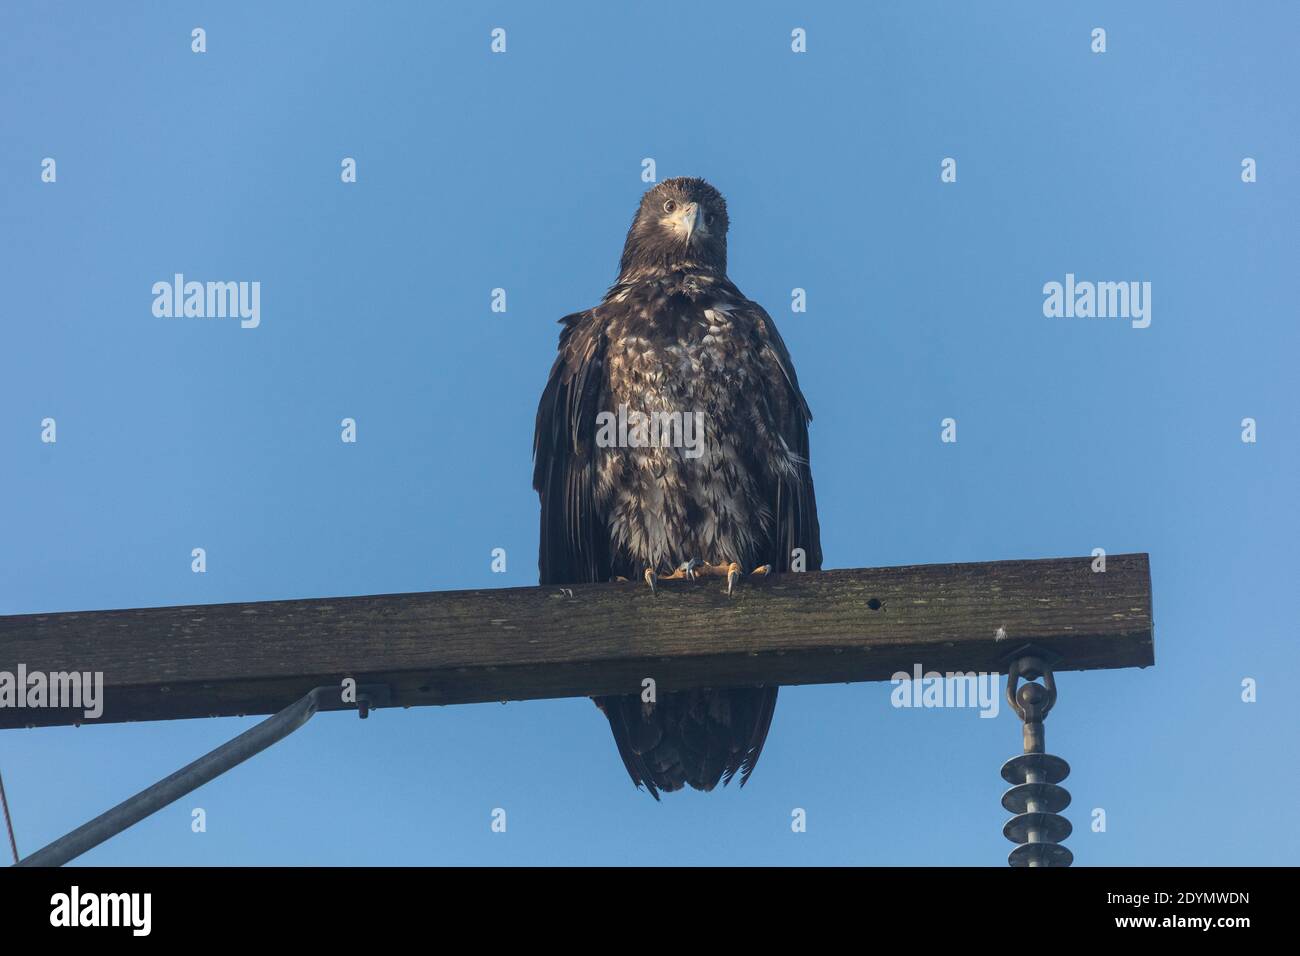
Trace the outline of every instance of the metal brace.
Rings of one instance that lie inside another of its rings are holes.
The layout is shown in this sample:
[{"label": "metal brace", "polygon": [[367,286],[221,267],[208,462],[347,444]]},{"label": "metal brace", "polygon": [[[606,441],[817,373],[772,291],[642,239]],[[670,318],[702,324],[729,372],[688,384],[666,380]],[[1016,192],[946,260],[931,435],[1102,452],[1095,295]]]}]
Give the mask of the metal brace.
[{"label": "metal brace", "polygon": [[[341,709],[331,705],[341,699],[339,686],[316,687],[299,700],[183,768],[18,862],[15,866],[61,866],[114,836],[274,744],[302,726],[321,709]],[[391,701],[391,689],[386,685],[358,685],[356,704],[360,718],[366,718],[372,707],[387,706]]]}]

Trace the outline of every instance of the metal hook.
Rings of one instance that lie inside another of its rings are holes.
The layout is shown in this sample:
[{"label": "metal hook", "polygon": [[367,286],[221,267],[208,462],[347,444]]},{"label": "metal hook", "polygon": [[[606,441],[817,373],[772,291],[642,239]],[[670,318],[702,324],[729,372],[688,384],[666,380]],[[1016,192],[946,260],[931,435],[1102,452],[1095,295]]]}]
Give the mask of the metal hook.
[{"label": "metal hook", "polygon": [[[1025,655],[1015,658],[1008,666],[1007,699],[1009,704],[1022,721],[1040,722],[1045,719],[1057,700],[1057,691],[1051,666],[1041,657]],[[1043,681],[1041,686],[1046,695],[1039,698],[1037,692],[1023,693],[1028,687],[1018,690],[1021,676],[1031,683],[1041,677]]]}]

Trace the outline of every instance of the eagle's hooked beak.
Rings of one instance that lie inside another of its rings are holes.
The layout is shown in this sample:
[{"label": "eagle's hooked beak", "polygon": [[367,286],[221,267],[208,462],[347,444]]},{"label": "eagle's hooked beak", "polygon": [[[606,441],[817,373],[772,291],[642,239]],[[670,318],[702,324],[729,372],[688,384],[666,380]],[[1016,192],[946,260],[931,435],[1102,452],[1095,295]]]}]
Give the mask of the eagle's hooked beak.
[{"label": "eagle's hooked beak", "polygon": [[684,233],[685,239],[688,244],[696,231],[702,223],[703,216],[697,203],[691,202],[683,205],[677,210],[672,219],[675,228]]}]

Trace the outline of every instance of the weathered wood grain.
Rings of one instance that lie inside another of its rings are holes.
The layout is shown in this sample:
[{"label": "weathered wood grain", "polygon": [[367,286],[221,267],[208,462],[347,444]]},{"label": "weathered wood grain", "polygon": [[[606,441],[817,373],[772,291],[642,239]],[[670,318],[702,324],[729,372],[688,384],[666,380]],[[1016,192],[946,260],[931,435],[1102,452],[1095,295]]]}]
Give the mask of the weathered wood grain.
[{"label": "weathered wood grain", "polygon": [[[1029,641],[1061,655],[1060,670],[1146,666],[1154,663],[1150,576],[1146,554],[1108,556],[1106,573],[1093,573],[1090,557],[825,571],[745,583],[729,598],[718,581],[664,583],[656,597],[640,583],[474,590],[232,604],[0,616],[0,670],[104,672],[104,722],[275,712],[316,686],[339,684],[344,677],[390,687],[394,706],[547,698],[639,691],[643,677],[653,677],[660,692],[692,687],[888,680],[897,671],[999,671],[1007,652]],[[78,711],[0,707],[0,727],[67,724],[83,719]]]}]

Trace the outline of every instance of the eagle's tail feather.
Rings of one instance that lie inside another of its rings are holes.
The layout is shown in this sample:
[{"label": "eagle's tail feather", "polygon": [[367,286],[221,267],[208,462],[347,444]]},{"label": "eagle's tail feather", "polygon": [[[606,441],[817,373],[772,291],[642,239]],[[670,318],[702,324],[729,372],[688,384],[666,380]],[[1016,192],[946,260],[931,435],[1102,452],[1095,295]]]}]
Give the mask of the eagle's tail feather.
[{"label": "eagle's tail feather", "polygon": [[747,752],[740,769],[741,775],[740,787],[744,786],[757,763],[762,751],[773,718],[778,688],[774,687],[760,699],[760,712],[754,727],[754,732],[748,744]]},{"label": "eagle's tail feather", "polygon": [[771,722],[778,690],[774,688],[728,688],[685,691],[661,695],[656,703],[643,703],[638,695],[594,698],[609,720],[617,748],[631,779],[638,787],[645,786],[658,801],[659,791],[672,792],[686,785],[709,792],[720,782],[727,785],[738,772],[743,786],[759,759]]},{"label": "eagle's tail feather", "polygon": [[596,704],[605,714],[610,724],[620,756],[630,777],[638,789],[644,785],[655,800],[660,801],[659,793],[652,773],[642,757],[633,748],[630,742],[630,733],[624,717],[624,706],[627,698],[613,697],[593,698]]}]

